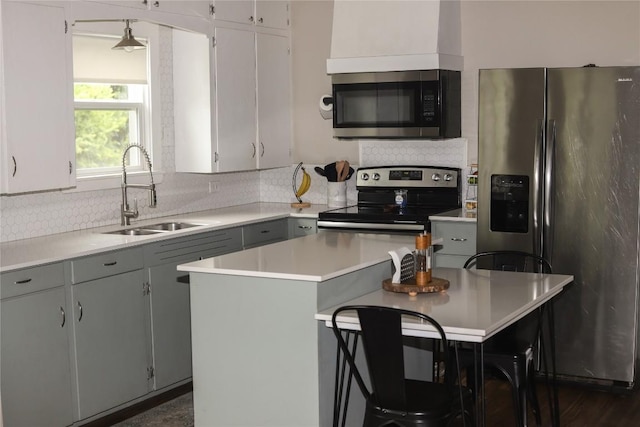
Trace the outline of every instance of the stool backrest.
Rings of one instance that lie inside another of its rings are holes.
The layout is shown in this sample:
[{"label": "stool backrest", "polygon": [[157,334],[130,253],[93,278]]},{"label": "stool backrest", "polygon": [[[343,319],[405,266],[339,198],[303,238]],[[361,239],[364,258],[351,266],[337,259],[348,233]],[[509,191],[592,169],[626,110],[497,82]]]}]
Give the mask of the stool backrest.
[{"label": "stool backrest", "polygon": [[478,253],[468,258],[464,265],[464,268],[470,268],[474,267],[480,269],[526,272],[552,273],[552,268],[548,261],[539,256],[525,252],[517,251],[488,251]]},{"label": "stool backrest", "polygon": [[[377,405],[387,408],[402,409],[406,407],[407,399],[405,387],[405,374],[402,329],[401,325],[403,317],[415,319],[432,326],[440,337],[442,353],[445,368],[449,366],[449,348],[444,330],[434,319],[424,314],[406,310],[375,306],[343,306],[336,310],[332,317],[332,327],[338,341],[339,346],[345,357],[360,389],[367,400],[373,395]],[[355,358],[341,334],[337,319],[339,315],[346,311],[355,311],[359,319],[364,350],[371,386],[371,391],[367,388],[355,362]]]}]

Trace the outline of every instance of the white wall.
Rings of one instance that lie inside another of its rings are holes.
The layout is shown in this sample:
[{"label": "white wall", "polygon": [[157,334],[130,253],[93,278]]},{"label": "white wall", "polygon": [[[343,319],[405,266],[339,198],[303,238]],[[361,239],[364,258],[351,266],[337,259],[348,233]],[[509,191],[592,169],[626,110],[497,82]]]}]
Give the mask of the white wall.
[{"label": "white wall", "polygon": [[[464,57],[463,86],[462,137],[468,140],[468,162],[477,162],[477,77],[479,68],[520,67],[551,67],[580,66],[590,63],[601,65],[640,65],[640,0],[618,1],[607,0],[595,1],[502,0],[498,1],[461,0],[462,52]],[[292,8],[294,99],[294,160],[315,163],[325,163],[342,156],[357,164],[357,142],[332,140],[331,120],[324,121],[319,115],[317,105],[320,95],[330,91],[330,79],[326,74],[326,61],[330,53],[333,0],[294,0]]]}]

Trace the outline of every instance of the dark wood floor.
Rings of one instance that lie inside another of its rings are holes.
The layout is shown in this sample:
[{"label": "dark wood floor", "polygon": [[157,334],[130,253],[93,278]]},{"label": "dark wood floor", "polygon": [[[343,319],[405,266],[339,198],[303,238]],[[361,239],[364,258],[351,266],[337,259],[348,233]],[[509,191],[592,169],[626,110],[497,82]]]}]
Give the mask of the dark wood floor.
[{"label": "dark wood floor", "polygon": [[[608,427],[640,426],[640,392],[636,391],[622,394],[600,391],[578,386],[559,385],[560,416],[561,426],[566,427],[583,427],[587,426]],[[487,385],[487,426],[495,427],[515,425],[510,390],[507,382],[494,379],[490,379]],[[541,384],[537,387],[541,408],[543,426],[551,426],[547,389]],[[529,425],[535,425],[535,419],[530,412],[529,417]]]},{"label": "dark wood floor", "polygon": [[[623,394],[600,391],[577,386],[559,385],[559,394],[561,427],[632,427],[640,426],[640,390]],[[110,426],[142,412],[148,412],[141,423],[124,424],[122,425],[174,427],[192,425],[192,420],[183,419],[179,423],[167,422],[163,411],[154,411],[153,407],[190,391],[192,384],[187,384],[167,394],[92,423],[90,427],[103,427]],[[487,379],[487,427],[515,426],[510,389],[506,381],[495,379]],[[541,383],[538,388],[542,414],[542,425],[546,427],[551,425],[546,387]],[[529,413],[529,425],[535,426],[533,414]],[[190,404],[191,400],[181,399],[182,404]]]}]

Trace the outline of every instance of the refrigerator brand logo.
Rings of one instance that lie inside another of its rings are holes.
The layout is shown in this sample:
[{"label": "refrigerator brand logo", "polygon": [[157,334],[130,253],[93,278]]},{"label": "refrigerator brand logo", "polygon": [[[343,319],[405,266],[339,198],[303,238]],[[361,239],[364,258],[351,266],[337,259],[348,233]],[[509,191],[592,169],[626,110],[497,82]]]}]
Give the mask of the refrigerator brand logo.
[{"label": "refrigerator brand logo", "polygon": [[633,82],[633,79],[631,78],[618,78],[618,82]]}]

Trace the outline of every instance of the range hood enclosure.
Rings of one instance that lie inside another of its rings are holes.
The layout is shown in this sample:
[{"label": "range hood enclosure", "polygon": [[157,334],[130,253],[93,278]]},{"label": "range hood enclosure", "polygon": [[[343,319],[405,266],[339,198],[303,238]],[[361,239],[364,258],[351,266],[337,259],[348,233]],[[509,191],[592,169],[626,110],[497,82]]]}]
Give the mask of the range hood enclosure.
[{"label": "range hood enclosure", "polygon": [[442,69],[461,71],[463,67],[463,58],[461,54],[461,33],[460,4],[458,0],[384,1],[374,1],[334,0],[334,7],[331,49],[331,57],[327,61],[327,74]]}]

